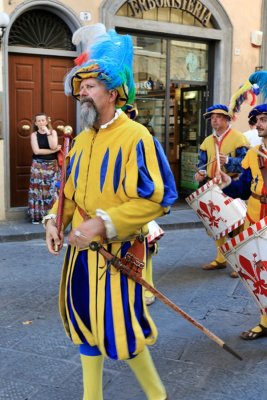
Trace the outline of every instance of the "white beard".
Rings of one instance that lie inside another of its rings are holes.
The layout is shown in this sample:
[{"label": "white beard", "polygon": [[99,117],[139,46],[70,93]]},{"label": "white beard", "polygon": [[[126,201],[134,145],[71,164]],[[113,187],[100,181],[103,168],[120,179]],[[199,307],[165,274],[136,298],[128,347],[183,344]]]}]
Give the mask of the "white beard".
[{"label": "white beard", "polygon": [[91,129],[94,125],[98,119],[99,115],[94,102],[90,97],[85,97],[81,99],[81,110],[80,119],[82,131],[83,130]]}]

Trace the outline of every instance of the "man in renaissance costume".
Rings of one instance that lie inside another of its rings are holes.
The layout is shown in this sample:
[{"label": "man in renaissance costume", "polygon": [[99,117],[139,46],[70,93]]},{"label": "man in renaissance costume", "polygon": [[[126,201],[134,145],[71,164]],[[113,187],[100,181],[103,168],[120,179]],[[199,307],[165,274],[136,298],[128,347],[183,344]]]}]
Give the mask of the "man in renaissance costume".
[{"label": "man in renaissance costume", "polygon": [[[220,168],[230,176],[235,179],[242,171],[241,163],[249,147],[249,143],[242,133],[232,128],[231,123],[231,115],[227,106],[222,104],[216,104],[208,108],[204,116],[205,119],[210,119],[213,133],[206,138],[200,146],[198,168],[198,172],[194,175],[197,182],[202,185],[209,180],[214,178],[218,167],[216,157],[216,145],[218,149],[220,162]],[[205,270],[214,270],[226,268],[226,259],[220,251],[219,248],[224,242],[227,239],[224,237],[217,240],[216,241],[217,254],[214,260],[202,267]],[[233,271],[230,275],[231,277],[236,278],[237,274]]]},{"label": "man in renaissance costume", "polygon": [[[242,162],[243,172],[237,180],[233,180],[225,174],[221,174],[224,188],[224,193],[234,198],[238,197],[248,201],[247,206],[247,212],[244,229],[247,229],[250,225],[255,223],[267,216],[267,104],[262,104],[253,108],[249,115],[255,122],[259,137],[262,138],[262,143],[249,150]],[[241,338],[245,340],[253,340],[267,335],[267,315],[262,313],[259,324],[253,328],[241,333]],[[264,280],[262,280],[258,283],[265,288],[266,284]]]},{"label": "man in renaissance costume", "polygon": [[[160,143],[143,126],[128,118],[122,109],[125,105],[133,103],[135,93],[132,69],[133,48],[131,38],[127,35],[119,35],[113,29],[107,32],[102,24],[80,28],[74,35],[73,42],[77,45],[81,40],[87,48],[77,61],[78,65],[67,75],[65,82],[65,91],[81,101],[81,122],[84,129],[74,140],[66,160],[66,181],[64,191],[63,226],[67,227],[71,222],[71,228],[62,273],[60,289],[60,311],[66,332],[74,344],[79,345],[83,372],[84,400],[103,400],[102,387],[103,362],[106,356],[115,360],[125,360],[136,376],[148,399],[153,400],[167,400],[166,391],[155,368],[147,346],[156,343],[157,329],[146,307],[143,290],[140,284],[134,282],[111,265],[97,252],[92,251],[88,245],[93,241],[101,241],[108,251],[122,258],[136,241],[136,236],[145,232],[145,227],[148,222],[167,213],[177,197],[174,179],[169,165]],[[55,245],[63,246],[63,231],[59,234],[56,227],[58,203],[56,203],[45,220],[47,245],[50,252],[56,256]],[[145,266],[147,249],[145,242],[140,242],[142,258]]]}]

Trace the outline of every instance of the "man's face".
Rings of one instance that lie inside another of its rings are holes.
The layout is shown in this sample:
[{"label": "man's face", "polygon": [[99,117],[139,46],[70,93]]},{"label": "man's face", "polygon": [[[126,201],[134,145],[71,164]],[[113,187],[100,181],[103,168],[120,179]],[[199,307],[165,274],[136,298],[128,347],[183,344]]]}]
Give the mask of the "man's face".
[{"label": "man's face", "polygon": [[229,124],[229,121],[227,117],[221,114],[218,114],[214,113],[213,115],[212,113],[210,120],[211,120],[211,124],[212,128],[216,131],[218,130],[225,131],[227,128]]},{"label": "man's face", "polygon": [[261,137],[267,137],[267,114],[259,114],[256,118],[257,122],[256,123],[256,128],[258,131],[258,136]]},{"label": "man's face", "polygon": [[115,91],[110,91],[106,89],[105,85],[101,82],[94,78],[89,78],[81,81],[80,88],[81,116],[81,124],[83,129],[87,129],[93,127],[96,123],[112,104],[112,96],[114,100],[114,96],[110,94]]}]

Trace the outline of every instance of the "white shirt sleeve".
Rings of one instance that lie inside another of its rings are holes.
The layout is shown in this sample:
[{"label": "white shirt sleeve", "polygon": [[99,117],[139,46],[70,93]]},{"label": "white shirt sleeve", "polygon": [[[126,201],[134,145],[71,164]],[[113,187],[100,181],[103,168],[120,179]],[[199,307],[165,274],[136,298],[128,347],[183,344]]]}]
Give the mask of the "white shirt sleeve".
[{"label": "white shirt sleeve", "polygon": [[117,235],[116,229],[115,228],[109,215],[104,211],[100,209],[97,209],[96,212],[96,216],[101,218],[103,221],[105,226],[106,232],[106,237],[109,239],[115,238]]}]

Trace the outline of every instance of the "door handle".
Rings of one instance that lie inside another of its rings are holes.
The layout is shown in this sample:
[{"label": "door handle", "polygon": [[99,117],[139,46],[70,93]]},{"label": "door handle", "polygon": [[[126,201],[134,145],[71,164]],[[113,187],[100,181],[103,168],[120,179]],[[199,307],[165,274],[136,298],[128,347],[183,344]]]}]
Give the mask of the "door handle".
[{"label": "door handle", "polygon": [[30,126],[28,125],[22,125],[22,129],[28,131],[26,130],[30,130]]}]

